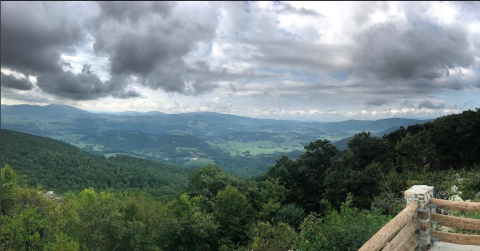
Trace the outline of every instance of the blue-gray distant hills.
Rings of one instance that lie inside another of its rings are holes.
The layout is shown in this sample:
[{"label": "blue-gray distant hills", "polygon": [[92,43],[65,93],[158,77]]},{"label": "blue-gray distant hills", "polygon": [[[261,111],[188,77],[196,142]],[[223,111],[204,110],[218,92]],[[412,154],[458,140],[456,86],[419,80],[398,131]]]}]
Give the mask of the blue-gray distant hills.
[{"label": "blue-gray distant hills", "polygon": [[92,113],[87,111],[76,108],[71,106],[63,105],[52,104],[44,106],[30,105],[24,104],[26,105],[1,105],[1,112],[2,116],[6,115],[17,116],[33,117],[44,118],[62,118],[72,116],[87,116]]},{"label": "blue-gray distant hills", "polygon": [[[120,116],[135,117],[140,116],[157,117],[161,117],[162,121],[170,123],[187,123],[191,120],[202,121],[206,123],[237,124],[239,129],[248,128],[248,124],[255,124],[257,127],[252,129],[267,130],[269,125],[275,128],[279,125],[299,126],[310,125],[319,129],[329,132],[358,131],[381,131],[402,126],[408,126],[414,124],[423,123],[429,120],[424,120],[401,118],[392,118],[376,120],[350,120],[338,122],[323,122],[286,120],[264,119],[253,118],[233,115],[210,112],[171,114],[166,114],[158,111],[142,112],[131,111],[115,113],[93,113],[70,106],[64,105],[51,104],[46,106],[28,105],[1,105],[2,116],[16,116],[51,119],[74,118],[96,118],[100,119],[113,116]],[[295,129],[289,127],[290,130]]]},{"label": "blue-gray distant hills", "polygon": [[120,116],[145,116],[160,115],[164,115],[166,114],[158,111],[141,112],[133,111],[125,111],[127,112],[110,113],[106,113],[104,114],[108,114]]},{"label": "blue-gray distant hills", "polygon": [[48,106],[25,105],[1,105],[1,128],[53,138],[69,143],[91,153],[109,156],[124,154],[160,161],[179,166],[194,168],[210,164],[218,164],[228,172],[239,175],[250,176],[264,172],[283,154],[293,157],[301,155],[304,146],[318,139],[329,139],[341,150],[346,149],[349,138],[362,131],[368,131],[377,136],[382,136],[399,128],[428,121],[415,119],[395,118],[376,120],[351,120],[336,122],[313,122],[289,120],[262,119],[210,112],[169,114],[153,111],[144,113],[131,111],[116,113],[93,113],[70,106],[53,104]]},{"label": "blue-gray distant hills", "polygon": [[[423,120],[400,118],[393,118],[377,120],[350,120],[338,122],[311,122],[288,120],[262,119],[210,112],[174,114],[167,114],[156,111],[152,111],[144,113],[131,111],[116,113],[93,113],[70,106],[53,104],[48,106],[25,105],[1,105],[2,128],[6,128],[31,133],[45,135],[62,133],[64,126],[70,126],[73,133],[84,134],[92,133],[98,130],[105,130],[110,129],[124,131],[140,131],[148,133],[170,133],[195,135],[200,137],[211,136],[234,132],[262,132],[267,134],[286,133],[294,134],[299,136],[306,135],[308,139],[321,137],[330,138],[334,141],[351,136],[356,132],[367,131],[378,134],[391,132],[402,126],[406,127],[414,124],[423,123],[429,120]],[[37,125],[39,120],[45,119],[41,126]],[[235,140],[235,135],[230,139]]]}]

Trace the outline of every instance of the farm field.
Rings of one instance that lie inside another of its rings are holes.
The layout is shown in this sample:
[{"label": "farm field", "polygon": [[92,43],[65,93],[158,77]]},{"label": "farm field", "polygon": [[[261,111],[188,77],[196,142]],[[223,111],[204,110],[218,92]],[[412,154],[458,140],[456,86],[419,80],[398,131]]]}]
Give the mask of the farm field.
[{"label": "farm field", "polygon": [[280,143],[269,140],[249,141],[250,142],[238,141],[228,141],[224,142],[214,141],[206,141],[212,146],[217,147],[222,149],[227,152],[231,155],[236,156],[243,156],[248,155],[255,156],[261,154],[270,154],[278,152],[290,152],[295,150],[299,150],[303,151],[304,144],[302,140],[294,139],[287,139]]},{"label": "farm field", "polygon": [[126,153],[107,153],[102,155],[105,156],[107,158],[114,156],[115,157],[119,155],[124,155],[134,157],[145,159],[144,157],[137,155],[130,154]]}]

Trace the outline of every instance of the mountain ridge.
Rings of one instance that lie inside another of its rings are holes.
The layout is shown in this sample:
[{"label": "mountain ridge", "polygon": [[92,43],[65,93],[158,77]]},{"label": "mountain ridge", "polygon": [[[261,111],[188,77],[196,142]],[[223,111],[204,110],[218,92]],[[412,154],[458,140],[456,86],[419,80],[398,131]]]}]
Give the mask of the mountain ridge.
[{"label": "mountain ridge", "polygon": [[[408,120],[417,121],[431,121],[432,119],[399,118],[386,118],[375,120],[368,120],[352,119],[336,121],[318,121],[306,120],[284,119],[258,118],[225,113],[211,112],[198,112],[176,113],[165,113],[158,111],[139,112],[137,111],[111,112],[92,112],[71,106],[67,105],[53,104],[45,105],[45,106],[25,104],[11,105],[2,104],[2,113],[5,112],[5,115],[24,115],[18,113],[27,111],[28,115],[42,116],[37,113],[48,112],[54,114],[49,117],[55,117],[75,115],[87,115],[91,116],[100,115],[135,116],[154,116],[158,115],[188,116],[209,115],[216,116],[228,116],[237,118],[241,118],[257,120],[289,122],[312,123],[324,124],[343,123],[353,123],[351,122],[360,123],[376,122],[389,121]],[[68,112],[74,113],[70,115]]]}]

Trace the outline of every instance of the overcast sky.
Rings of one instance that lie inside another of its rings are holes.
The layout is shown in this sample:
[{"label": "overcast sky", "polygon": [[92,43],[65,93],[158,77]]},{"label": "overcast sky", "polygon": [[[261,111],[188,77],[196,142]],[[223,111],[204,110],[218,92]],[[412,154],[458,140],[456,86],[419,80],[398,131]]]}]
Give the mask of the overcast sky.
[{"label": "overcast sky", "polygon": [[157,111],[172,113],[208,111],[264,118],[315,120],[376,119],[392,117],[425,118],[460,112],[480,106],[480,3],[422,2],[353,2],[217,2],[213,3],[137,2],[5,2],[1,1],[1,104],[67,104],[91,111]]}]

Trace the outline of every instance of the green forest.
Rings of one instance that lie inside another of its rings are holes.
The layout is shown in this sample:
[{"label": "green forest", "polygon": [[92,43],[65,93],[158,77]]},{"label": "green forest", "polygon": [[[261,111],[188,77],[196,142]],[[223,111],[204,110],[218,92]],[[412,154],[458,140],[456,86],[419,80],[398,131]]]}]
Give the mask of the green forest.
[{"label": "green forest", "polygon": [[[87,153],[67,144],[51,139],[5,130],[1,131],[2,168],[1,173],[1,250],[293,250],[356,250],[404,207],[403,192],[413,185],[435,186],[435,198],[448,199],[455,194],[465,200],[480,201],[480,108],[438,118],[431,122],[403,127],[378,138],[367,132],[358,133],[349,141],[347,150],[340,151],[328,140],[321,139],[308,144],[300,158],[281,157],[263,174],[249,178],[239,177],[223,172],[220,166],[208,165],[193,171],[148,160],[124,156],[107,158]],[[480,218],[479,214],[473,214],[468,217]]]}]

